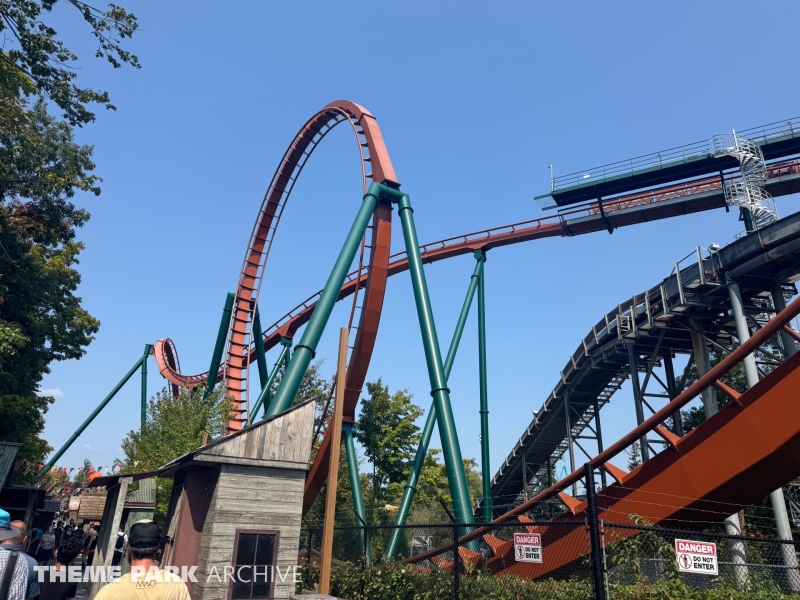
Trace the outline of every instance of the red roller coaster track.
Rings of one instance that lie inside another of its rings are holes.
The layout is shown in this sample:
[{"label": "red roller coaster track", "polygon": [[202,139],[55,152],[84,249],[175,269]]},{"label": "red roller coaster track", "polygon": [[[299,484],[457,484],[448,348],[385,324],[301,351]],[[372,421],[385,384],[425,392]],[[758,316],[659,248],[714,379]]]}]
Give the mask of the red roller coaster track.
[{"label": "red roller coaster track", "polygon": [[[255,222],[238,280],[235,303],[228,331],[225,361],[214,381],[223,381],[235,401],[236,418],[229,422],[228,431],[238,430],[247,422],[248,400],[248,366],[256,359],[252,336],[252,320],[268,256],[281,215],[294,185],[308,158],[321,140],[336,125],[348,121],[352,127],[358,143],[365,189],[369,179],[378,182],[397,180],[376,119],[365,109],[352,102],[341,100],[330,103],[306,122],[287,149],[273,177]],[[473,252],[547,237],[576,235],[726,206],[720,177],[704,178],[604,201],[602,212],[595,204],[550,216],[449,238],[420,247],[423,261],[428,263]],[[376,340],[388,277],[408,269],[404,252],[390,256],[391,208],[379,205],[374,212],[369,241],[363,239],[358,269],[348,276],[339,295],[339,300],[355,294],[349,323],[355,333],[348,365],[343,418],[352,421]],[[207,381],[208,373],[181,375],[176,348],[169,338],[156,342],[155,354],[160,372],[177,392],[177,385],[192,388]],[[310,318],[320,294],[314,294],[264,330],[264,345],[267,350],[277,345],[283,336],[291,337]],[[306,483],[304,512],[309,508],[324,483],[329,457],[327,431]],[[796,182],[785,183],[786,176],[800,173],[799,161],[787,161],[768,167],[768,183],[774,180],[773,196],[798,191]],[[363,295],[358,314],[359,292]],[[358,315],[358,326],[351,326]]]}]

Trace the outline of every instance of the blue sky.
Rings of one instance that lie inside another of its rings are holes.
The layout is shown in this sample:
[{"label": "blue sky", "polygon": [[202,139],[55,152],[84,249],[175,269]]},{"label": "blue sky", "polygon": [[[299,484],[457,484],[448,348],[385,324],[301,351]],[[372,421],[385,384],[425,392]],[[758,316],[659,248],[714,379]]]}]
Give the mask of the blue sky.
[{"label": "blue sky", "polygon": [[[102,324],[83,359],[56,364],[41,385],[60,395],[48,415],[44,437],[57,449],[141,355],[143,346],[165,336],[174,339],[185,374],[207,370],[225,293],[233,290],[254,219],[271,176],[287,145],[304,121],[332,99],[347,98],[365,106],[378,118],[399,179],[413,202],[421,242],[543,216],[533,197],[549,190],[548,163],[563,174],[798,115],[800,91],[788,68],[800,7],[790,2],[765,2],[757,12],[744,2],[598,3],[465,2],[407,3],[126,2],[142,26],[128,46],[141,60],[142,70],[114,69],[92,57],[95,48],[78,15],[58,4],[53,26],[81,58],[82,84],[109,90],[118,111],[100,113],[96,123],[77,133],[81,142],[93,144],[103,195],[77,198],[93,217],[78,236],[87,244],[80,263],[83,304]],[[730,242],[741,227],[734,214],[720,210],[603,233],[530,242],[489,252],[486,268],[492,472],[497,468],[554,385],[571,352],[606,311],[668,275],[674,262],[700,245]],[[260,303],[264,322],[270,322],[322,287],[361,200],[360,167],[350,132],[340,127],[315,152],[293,192],[270,257]],[[408,274],[391,278],[369,381],[382,377],[392,390],[407,388],[427,411],[430,402],[428,382]],[[97,465],[112,464],[124,435],[139,424],[139,387],[131,381],[61,459],[60,466],[80,466],[85,456]],[[474,310],[449,382],[463,454],[479,459],[477,339]],[[445,352],[474,264],[468,256],[426,267],[440,339]],[[626,384],[602,414],[607,444],[635,425],[632,396]],[[346,324],[348,306],[337,307],[317,352],[332,375],[338,328]],[[151,359],[148,387],[154,392],[165,384]],[[778,199],[781,216],[796,211],[797,198]],[[397,222],[392,250],[403,247]]]}]

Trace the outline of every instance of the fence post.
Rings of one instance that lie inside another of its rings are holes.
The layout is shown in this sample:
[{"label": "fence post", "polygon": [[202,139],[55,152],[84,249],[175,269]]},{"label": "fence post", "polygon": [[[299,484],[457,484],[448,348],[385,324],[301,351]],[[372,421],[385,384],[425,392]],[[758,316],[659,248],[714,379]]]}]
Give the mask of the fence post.
[{"label": "fence post", "polygon": [[585,485],[587,498],[590,535],[592,579],[596,600],[606,600],[603,569],[603,554],[600,542],[600,536],[596,492],[595,488],[593,467],[591,463],[585,463]]},{"label": "fence post", "polygon": [[458,542],[459,538],[459,529],[455,522],[453,524],[453,600],[459,600],[460,576],[460,558],[458,550],[459,548]]}]

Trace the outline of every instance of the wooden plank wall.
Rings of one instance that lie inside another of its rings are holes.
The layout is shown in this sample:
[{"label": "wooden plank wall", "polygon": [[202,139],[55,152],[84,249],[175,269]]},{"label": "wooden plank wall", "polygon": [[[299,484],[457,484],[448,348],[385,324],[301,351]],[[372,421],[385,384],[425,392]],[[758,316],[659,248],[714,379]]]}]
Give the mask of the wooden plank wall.
[{"label": "wooden plank wall", "polygon": [[294,593],[293,572],[291,568],[297,564],[301,523],[302,498],[306,472],[299,469],[276,469],[224,464],[221,471],[204,526],[196,574],[198,581],[192,591],[192,599],[197,600],[223,600],[228,598],[229,581],[206,580],[214,565],[221,576],[224,567],[232,564],[233,548],[236,529],[253,529],[278,530],[280,534],[277,565],[282,574],[289,570],[284,582],[276,578],[274,599],[287,599]]},{"label": "wooden plank wall", "polygon": [[315,407],[313,402],[309,402],[273,419],[258,424],[206,448],[199,454],[210,456],[225,456],[250,459],[272,460],[307,464],[310,456],[314,424],[313,418]]}]

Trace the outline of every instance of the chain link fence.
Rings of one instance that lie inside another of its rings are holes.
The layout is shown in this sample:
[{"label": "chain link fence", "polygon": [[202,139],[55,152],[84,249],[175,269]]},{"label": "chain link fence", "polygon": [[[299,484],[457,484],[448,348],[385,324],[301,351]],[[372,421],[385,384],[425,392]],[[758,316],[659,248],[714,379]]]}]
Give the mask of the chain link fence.
[{"label": "chain link fence", "polygon": [[[589,537],[586,522],[512,522],[500,525],[419,524],[402,526],[337,526],[334,531],[331,595],[350,600],[418,600],[459,599],[463,600],[536,598],[562,600],[587,600],[595,597],[589,570]],[[305,527],[302,532],[300,553],[301,579],[297,589],[313,590],[319,576],[318,551],[322,535],[321,529]],[[384,552],[394,530],[399,531],[398,551],[393,561],[384,564]]]},{"label": "chain link fence", "polygon": [[[728,536],[720,531],[681,530],[650,526],[646,524],[599,522],[599,552],[592,552],[590,521],[526,521],[496,525],[420,524],[397,527],[390,525],[371,526],[341,525],[334,529],[331,595],[348,600],[550,600],[578,600],[600,598],[615,600],[684,599],[699,600],[800,599],[800,570],[797,566],[798,543],[763,537]],[[321,528],[304,527],[301,534],[298,590],[314,590],[319,578],[319,550],[322,538]],[[702,572],[683,572],[679,563],[684,552],[676,551],[676,539],[690,544],[681,548],[708,553],[714,548],[714,569],[708,561]],[[397,554],[392,561],[384,562],[384,553],[393,532],[398,530]],[[597,590],[592,575],[592,556],[602,564],[602,590]]]},{"label": "chain link fence", "polygon": [[798,566],[798,553],[800,542],[753,536],[731,536],[720,532],[674,529],[635,524],[606,523],[601,524],[606,587],[610,598],[631,598],[645,591],[649,597],[700,598],[795,598],[800,599],[800,570]]}]

